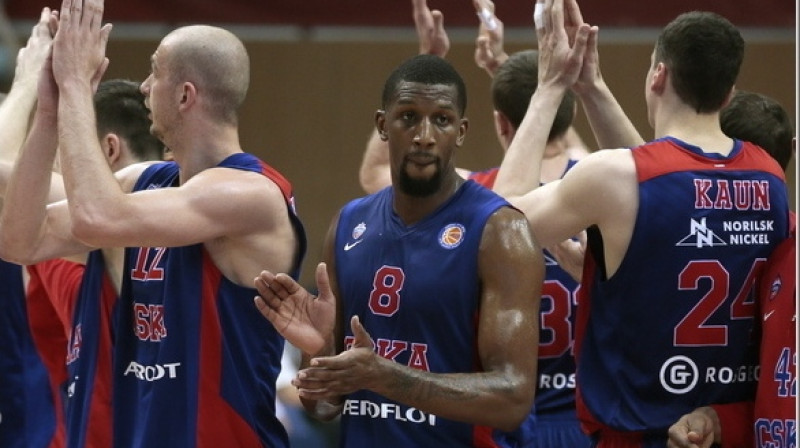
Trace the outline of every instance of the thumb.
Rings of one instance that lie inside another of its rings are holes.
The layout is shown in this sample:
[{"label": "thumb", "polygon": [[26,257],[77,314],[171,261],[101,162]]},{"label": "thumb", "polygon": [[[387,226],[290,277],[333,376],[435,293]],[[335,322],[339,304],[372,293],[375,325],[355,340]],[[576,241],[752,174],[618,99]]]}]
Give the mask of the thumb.
[{"label": "thumb", "polygon": [[325,262],[320,262],[317,267],[315,273],[315,278],[318,290],[319,296],[332,296],[333,294],[327,270],[327,266]]},{"label": "thumb", "polygon": [[351,316],[351,329],[355,338],[354,347],[362,347],[372,349],[374,348],[374,344],[371,337],[363,326],[360,322],[358,315]]}]

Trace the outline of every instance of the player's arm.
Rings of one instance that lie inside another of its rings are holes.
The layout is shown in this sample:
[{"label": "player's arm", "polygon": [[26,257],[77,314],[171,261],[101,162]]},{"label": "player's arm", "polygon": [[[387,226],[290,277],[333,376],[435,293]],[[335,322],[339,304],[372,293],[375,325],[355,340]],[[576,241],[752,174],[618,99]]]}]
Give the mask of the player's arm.
[{"label": "player's arm", "polygon": [[57,92],[47,69],[39,81],[39,98],[30,131],[12,170],[5,193],[3,210],[0,214],[0,257],[22,264],[30,264],[47,259],[85,252],[88,248],[74,239],[71,234],[71,221],[66,207],[52,204],[48,207],[51,182],[51,172],[55,158],[57,143],[56,125],[57,119]]},{"label": "player's arm", "polygon": [[599,148],[609,148],[632,147],[641,145],[644,141],[627,116],[605,82],[600,69],[598,49],[598,31],[589,34],[588,47],[585,53],[580,74],[572,89],[581,102],[583,108]]},{"label": "player's arm", "polygon": [[[503,159],[493,189],[497,193],[506,198],[518,196],[536,188],[540,182],[541,162],[549,134],[558,108],[566,91],[574,84],[580,73],[589,35],[597,30],[582,22],[577,11],[575,0],[556,0],[557,7],[553,7],[553,2],[548,2],[544,12],[546,27],[537,26],[537,35],[539,42],[539,51],[538,86],[531,98],[525,115]],[[567,8],[565,13],[565,5],[572,5],[572,8]],[[580,19],[573,27],[568,26]]]},{"label": "player's arm", "polygon": [[[630,205],[638,203],[638,189],[636,185],[635,169],[630,151],[625,149],[595,151],[580,161],[559,180],[553,181],[522,195],[505,198],[526,215],[538,243],[546,248],[570,238],[593,225],[597,225],[607,243],[613,242],[618,247],[626,247],[635,215],[636,208]],[[606,210],[620,210],[610,215]]]},{"label": "player's arm", "polygon": [[490,0],[473,0],[473,5],[480,20],[480,23],[475,47],[474,58],[477,66],[485,70],[490,77],[493,78],[496,71],[509,57],[504,48],[503,38],[504,36],[504,25],[494,13],[495,9],[494,3]]},{"label": "player's arm", "polygon": [[34,26],[25,47],[19,50],[16,59],[15,74],[8,95],[1,101],[0,110],[0,160],[12,164],[16,158],[26,136],[30,122],[30,118],[36,103],[38,82],[42,72],[42,67],[51,49],[52,37],[49,27],[51,13],[49,8],[43,8],[38,21]]},{"label": "player's arm", "polygon": [[510,431],[516,429],[530,411],[534,397],[538,336],[538,307],[544,270],[542,257],[535,245],[523,216],[511,208],[503,208],[493,215],[484,230],[478,263],[482,288],[480,320],[478,334],[478,350],[482,368],[481,372],[433,373],[412,368],[384,358],[375,353],[373,340],[355,315],[350,322],[355,341],[351,348],[332,357],[317,357],[310,360],[310,367],[301,371],[296,382],[302,398],[309,400],[331,400],[362,389],[367,389],[393,400],[445,418]]}]

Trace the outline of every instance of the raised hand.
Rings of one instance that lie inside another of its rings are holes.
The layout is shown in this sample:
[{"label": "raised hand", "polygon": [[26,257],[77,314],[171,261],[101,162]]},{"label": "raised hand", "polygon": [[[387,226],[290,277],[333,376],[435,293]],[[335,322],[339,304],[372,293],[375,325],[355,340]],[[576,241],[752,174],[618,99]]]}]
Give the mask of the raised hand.
[{"label": "raised hand", "polygon": [[91,83],[95,88],[109,63],[105,55],[106,46],[111,29],[111,24],[102,25],[104,0],[63,0],[59,14],[58,29],[55,35],[53,45],[53,76],[59,87],[70,81],[81,81]]},{"label": "raised hand", "polygon": [[443,24],[443,14],[438,10],[430,10],[427,4],[427,0],[412,0],[413,12],[413,16],[418,37],[419,43],[419,54],[432,54],[444,58],[450,48],[450,41]]},{"label": "raised hand", "polygon": [[594,28],[585,23],[575,24],[576,20],[582,20],[575,0],[546,0],[542,11],[541,22],[537,24],[536,31],[539,44],[539,70],[538,74],[540,86],[551,83],[567,88],[571,88],[580,75],[589,37]]},{"label": "raised hand", "polygon": [[17,56],[14,83],[26,83],[33,88],[37,85],[37,81],[41,73],[45,59],[49,56],[53,39],[53,35],[50,28],[51,24],[51,20],[57,20],[57,12],[51,11],[50,8],[45,7],[42,11],[38,22],[34,25],[25,47],[20,49]]},{"label": "raised hand", "polygon": [[255,304],[263,316],[269,320],[280,334],[299,349],[309,355],[315,355],[331,345],[335,323],[336,299],[332,292],[325,263],[320,263],[315,272],[319,296],[314,296],[286,274],[274,274],[265,270],[253,281],[260,296],[255,297]]},{"label": "raised hand", "polygon": [[477,65],[482,68],[492,77],[497,69],[508,57],[503,47],[504,26],[494,13],[495,9],[494,3],[490,0],[473,0],[473,5],[481,22],[477,39],[474,57]]}]

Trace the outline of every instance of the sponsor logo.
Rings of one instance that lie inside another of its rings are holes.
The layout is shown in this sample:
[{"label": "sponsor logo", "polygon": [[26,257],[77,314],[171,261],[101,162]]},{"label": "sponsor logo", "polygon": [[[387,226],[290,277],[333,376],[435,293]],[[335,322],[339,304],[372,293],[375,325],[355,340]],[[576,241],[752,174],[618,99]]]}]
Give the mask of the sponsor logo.
[{"label": "sponsor logo", "polygon": [[676,246],[687,246],[701,248],[705,246],[709,247],[720,246],[724,246],[727,244],[710,229],[706,226],[706,218],[704,217],[699,220],[691,219],[690,224],[690,233],[676,244]]},{"label": "sponsor logo", "polygon": [[425,424],[432,426],[436,426],[436,415],[424,412],[412,407],[407,407],[394,403],[378,403],[366,400],[355,400],[349,399],[345,401],[342,413],[343,415],[360,416],[367,417],[373,419],[380,419],[400,421],[421,424]]},{"label": "sponsor logo", "polygon": [[705,384],[712,384],[755,383],[759,375],[759,366],[755,365],[729,366],[710,366],[706,367],[703,375],[695,362],[687,356],[677,355],[666,360],[661,366],[659,377],[662,387],[667,391],[677,395],[688,393],[694,389],[697,383],[701,381]]},{"label": "sponsor logo", "polygon": [[354,247],[362,242],[364,240],[358,240],[351,243],[346,243],[344,246],[344,251],[348,251],[352,249]]},{"label": "sponsor logo", "polygon": [[699,376],[698,368],[694,362],[686,356],[678,355],[670,358],[663,364],[660,370],[659,376],[662,386],[666,390],[675,394],[683,394],[692,390],[698,382]]},{"label": "sponsor logo", "polygon": [[166,378],[171,379],[177,378],[177,370],[181,363],[172,363],[149,365],[144,365],[132,360],[122,376],[134,375],[139,380],[151,382],[161,380]]}]

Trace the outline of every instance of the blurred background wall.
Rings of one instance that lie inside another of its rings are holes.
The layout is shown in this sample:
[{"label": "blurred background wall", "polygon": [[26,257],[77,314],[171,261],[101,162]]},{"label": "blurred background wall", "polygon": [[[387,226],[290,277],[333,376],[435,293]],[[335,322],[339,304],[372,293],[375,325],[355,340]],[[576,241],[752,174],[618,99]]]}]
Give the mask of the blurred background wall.
[{"label": "blurred background wall", "polygon": [[[320,259],[321,245],[332,215],[348,200],[363,194],[358,184],[358,169],[386,76],[402,60],[418,53],[409,0],[214,0],[106,0],[106,19],[115,24],[107,51],[111,61],[106,77],[120,77],[140,81],[149,74],[149,58],[161,38],[176,26],[192,23],[208,23],[224,26],[243,38],[252,58],[251,89],[241,114],[242,146],[283,172],[294,184],[299,213],[308,231],[309,247],[302,279],[307,286],[313,285],[313,267]],[[666,0],[659,2],[617,0],[612,3],[595,0],[581,1],[585,21],[600,26],[600,57],[604,77],[645,140],[654,137],[645,115],[644,79],[658,30],[680,13],[695,9],[717,11],[741,28],[747,44],[745,59],[737,87],[769,95],[784,105],[796,126],[796,6],[790,0]],[[448,58],[464,76],[469,92],[467,115],[471,122],[465,146],[458,155],[457,165],[476,170],[498,165],[503,155],[494,133],[488,76],[472,62],[478,23],[470,0],[428,0],[429,7],[442,10],[452,43]],[[533,0],[496,0],[498,17],[506,24],[506,52],[536,47],[531,21]],[[5,9],[20,39],[26,38],[42,7],[61,5],[41,0],[6,0]],[[581,110],[575,126],[592,149],[595,143]],[[796,211],[795,159],[788,173],[793,207]]]}]

